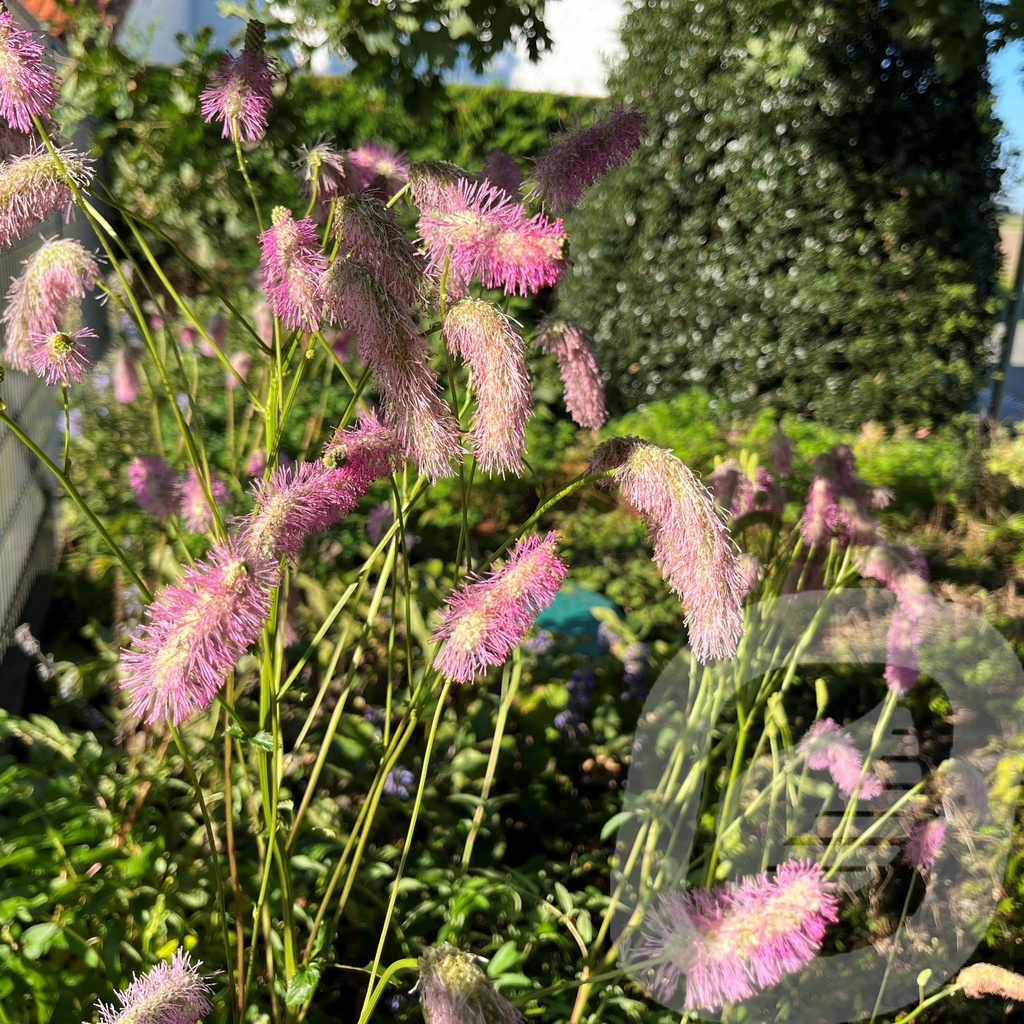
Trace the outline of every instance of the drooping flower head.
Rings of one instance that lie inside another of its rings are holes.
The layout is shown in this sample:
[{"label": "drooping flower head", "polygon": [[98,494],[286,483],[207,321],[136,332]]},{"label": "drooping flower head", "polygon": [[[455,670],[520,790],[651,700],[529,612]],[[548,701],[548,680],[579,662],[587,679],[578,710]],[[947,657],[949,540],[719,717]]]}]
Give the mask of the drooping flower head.
[{"label": "drooping flower head", "polygon": [[733,655],[742,632],[742,580],[731,538],[712,496],[688,468],[671,453],[636,437],[619,437],[603,443],[592,454],[590,472],[607,473],[644,521],[653,542],[654,558],[668,584],[681,600],[694,656],[701,662]]},{"label": "drooping flower head", "polygon": [[263,285],[274,313],[289,330],[303,329],[313,331],[319,327],[322,308],[318,291],[319,279],[326,265],[326,259],[319,245],[316,228],[311,219],[305,217],[295,222],[290,211],[283,207],[276,207],[272,213],[272,226],[260,235],[262,258]]},{"label": "drooping flower head", "polygon": [[31,115],[47,116],[57,102],[57,91],[54,72],[42,62],[44,48],[29,32],[19,29],[8,11],[0,10],[0,113],[12,127],[26,133],[34,131]]},{"label": "drooping flower head", "polygon": [[277,71],[276,62],[265,51],[265,28],[261,22],[251,19],[247,25],[243,50],[237,57],[226,53],[217,72],[200,95],[201,110],[207,124],[216,119],[222,124],[222,138],[237,137],[245,141],[254,142],[262,139],[267,127],[267,117],[272,103],[271,90]]},{"label": "drooping flower head", "polygon": [[347,155],[348,172],[344,189],[353,192],[368,190],[381,194],[387,200],[409,179],[409,162],[405,155],[394,149],[381,143],[370,141],[350,150]]},{"label": "drooping flower head", "polygon": [[805,756],[807,764],[812,770],[828,770],[833,780],[843,794],[850,796],[856,791],[861,799],[870,800],[880,795],[884,787],[877,775],[870,771],[864,771],[862,758],[850,735],[831,719],[823,719],[813,724],[801,741],[798,748]]},{"label": "drooping flower head", "polygon": [[653,962],[654,974],[653,994],[662,1002],[671,1001],[682,979],[686,982],[685,1008],[716,1010],[749,997],[801,969],[816,956],[828,925],[838,919],[838,899],[818,864],[789,861],[780,866],[774,876],[758,875],[712,889],[660,895],[657,906],[645,915],[641,928],[641,942],[630,952],[630,961],[638,965]]},{"label": "drooping flower head", "polygon": [[525,355],[525,344],[506,316],[492,304],[479,299],[465,299],[452,304],[447,313],[442,328],[448,348],[463,359],[471,369],[477,402],[477,411],[470,429],[469,448],[486,473],[519,473],[522,468],[522,454],[526,441],[526,424],[532,408],[532,397]]},{"label": "drooping flower head", "polygon": [[607,417],[603,385],[592,339],[579,326],[557,317],[549,317],[540,324],[536,341],[541,350],[555,355],[563,382],[566,408],[575,422],[584,429],[597,430],[603,426]]},{"label": "drooping flower head", "polygon": [[57,160],[46,149],[18,157],[0,167],[0,249],[6,249],[54,213],[68,206],[73,201],[72,184],[80,188],[86,186],[92,178],[92,169],[84,157],[69,149],[57,150]]},{"label": "drooping flower head", "polygon": [[353,485],[360,493],[365,492],[373,481],[388,476],[399,468],[404,453],[400,437],[394,429],[380,422],[374,412],[363,415],[357,426],[337,430],[324,447],[323,463],[333,469],[345,469]]},{"label": "drooping flower head", "polygon": [[84,374],[94,363],[86,338],[96,338],[96,333],[87,327],[71,333],[55,329],[48,332],[34,332],[28,337],[31,348],[30,360],[33,369],[48,385],[80,383]]},{"label": "drooping flower head", "polygon": [[541,214],[531,215],[504,191],[486,182],[474,183],[464,179],[442,191],[438,207],[421,211],[419,230],[428,250],[429,272],[439,278],[448,264],[451,294],[462,294],[471,278],[478,277],[485,287],[503,288],[507,294],[525,295],[556,283],[565,267],[563,252],[566,236],[561,220],[552,220]]},{"label": "drooping flower head", "polygon": [[86,290],[93,287],[99,271],[95,256],[73,239],[56,238],[45,241],[24,263],[25,270],[11,283],[2,317],[7,345],[5,358],[12,366],[23,371],[29,369],[29,335],[56,325],[63,325],[76,300],[83,298]]},{"label": "drooping flower head", "polygon": [[193,962],[187,952],[179,948],[170,961],[158,963],[144,976],[136,976],[127,989],[115,995],[121,1007],[99,1003],[100,1024],[194,1024],[213,1010],[210,1002],[211,988],[199,973],[202,961]]},{"label": "drooping flower head", "polygon": [[821,547],[829,544],[839,520],[839,513],[832,482],[828,477],[815,476],[809,488],[800,526],[801,533],[806,544],[812,547]]},{"label": "drooping flower head", "polygon": [[132,713],[150,723],[169,717],[176,726],[211,705],[231,668],[258,636],[270,613],[270,590],[278,583],[277,560],[249,558],[235,545],[217,545],[203,559],[187,569],[179,583],[165,587],[149,609],[149,621],[134,638],[131,648],[122,652],[122,682],[130,700]]},{"label": "drooping flower head", "polygon": [[[203,531],[213,520],[213,514],[210,505],[210,501],[194,468],[190,467],[188,473],[181,486],[179,511],[188,530],[197,533]],[[226,484],[211,474],[210,489],[213,502],[218,506],[227,501],[229,492]]]},{"label": "drooping flower head", "polygon": [[550,148],[536,163],[534,171],[535,180],[549,207],[558,214],[564,212],[577,205],[583,190],[612,169],[625,164],[640,143],[646,129],[644,116],[635,109],[625,110],[620,106],[588,129],[579,128],[552,137]]},{"label": "drooping flower head", "polygon": [[496,989],[473,957],[446,942],[422,954],[418,961],[420,976],[418,988],[426,1024],[523,1024],[524,1018]]},{"label": "drooping flower head", "polygon": [[521,169],[515,159],[507,152],[500,148],[493,148],[487,154],[478,180],[485,180],[494,186],[502,189],[514,198],[519,195],[523,177]]},{"label": "drooping flower head", "polygon": [[556,554],[557,533],[552,532],[543,537],[536,535],[519,541],[506,563],[482,577],[474,577],[453,592],[441,614],[440,623],[431,640],[442,644],[434,660],[434,667],[448,678],[466,683],[489,666],[502,664],[516,645],[524,639],[532,627],[538,612],[550,604],[561,585],[567,570]]},{"label": "drooping flower head", "polygon": [[959,972],[957,983],[967,997],[980,998],[986,995],[995,995],[1008,1000],[1024,1003],[1024,976],[991,964],[977,963],[964,968]]},{"label": "drooping flower head", "polygon": [[128,482],[140,507],[160,519],[167,519],[178,510],[180,499],[180,487],[174,470],[160,456],[142,456],[134,458],[128,468]]}]

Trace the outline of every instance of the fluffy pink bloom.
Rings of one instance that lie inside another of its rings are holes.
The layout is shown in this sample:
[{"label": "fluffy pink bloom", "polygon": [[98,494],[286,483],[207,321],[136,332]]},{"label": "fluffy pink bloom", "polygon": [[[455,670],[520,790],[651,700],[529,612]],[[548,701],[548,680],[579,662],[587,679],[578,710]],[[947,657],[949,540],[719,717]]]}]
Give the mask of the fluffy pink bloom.
[{"label": "fluffy pink bloom", "polygon": [[324,447],[324,463],[330,468],[345,468],[350,475],[351,482],[361,493],[368,489],[372,482],[387,476],[396,471],[404,453],[400,437],[393,429],[381,423],[373,413],[363,415],[357,427],[338,429]]},{"label": "fluffy pink bloom", "polygon": [[917,822],[908,837],[903,853],[907,862],[922,872],[932,868],[941,850],[946,834],[946,821],[941,818],[932,818]]},{"label": "fluffy pink bloom", "polygon": [[348,171],[344,189],[353,192],[368,190],[377,191],[389,199],[409,177],[409,162],[405,155],[381,143],[371,141],[349,151],[347,155]]},{"label": "fluffy pink bloom", "polygon": [[57,89],[53,71],[44,65],[42,59],[44,48],[29,32],[19,29],[8,12],[0,10],[0,113],[12,127],[26,133],[35,130],[31,118],[32,114],[47,116],[57,102]]},{"label": "fluffy pink bloom", "polygon": [[617,107],[609,116],[586,129],[578,129],[553,136],[549,150],[536,163],[534,177],[550,208],[560,213],[572,208],[578,203],[583,189],[592,184],[610,170],[626,163],[639,144],[646,130],[644,117],[636,110]]},{"label": "fluffy pink bloom", "polygon": [[179,948],[170,961],[157,964],[144,976],[136,976],[127,989],[116,994],[120,1007],[99,1003],[100,1024],[192,1024],[212,1011],[210,1000],[211,990],[199,973],[202,961],[192,962],[188,953]]},{"label": "fluffy pink bloom", "polygon": [[812,547],[820,547],[828,545],[832,537],[839,518],[832,481],[828,477],[818,476],[813,478],[808,492],[800,527],[801,533],[806,544]]},{"label": "fluffy pink bloom", "polygon": [[481,578],[473,578],[453,592],[441,614],[439,625],[431,640],[442,644],[433,662],[435,668],[448,678],[466,683],[489,666],[501,664],[528,633],[538,612],[550,604],[561,585],[567,570],[556,554],[557,533],[552,532],[543,537],[537,535],[519,541],[506,563]]},{"label": "fluffy pink bloom", "polygon": [[542,351],[556,355],[563,383],[566,408],[575,422],[584,429],[599,430],[604,424],[607,417],[603,385],[592,339],[578,326],[560,318],[553,317],[542,321],[536,341]]},{"label": "fluffy pink bloom", "polygon": [[526,423],[532,410],[532,397],[525,355],[525,344],[505,315],[490,303],[475,299],[464,299],[451,306],[444,320],[443,331],[448,347],[470,366],[477,402],[477,411],[470,429],[469,448],[485,472],[518,473],[522,470],[522,454],[526,441]]},{"label": "fluffy pink bloom", "polygon": [[81,188],[89,183],[93,172],[85,158],[71,149],[57,150],[59,160],[45,150],[35,152],[16,158],[0,167],[0,249],[5,249],[45,220],[52,214],[68,206],[73,200],[71,185]]},{"label": "fluffy pink bloom", "polygon": [[469,172],[455,164],[444,161],[426,160],[411,163],[408,179],[411,193],[416,205],[423,211],[436,209],[445,202],[449,190],[463,180],[472,180]]},{"label": "fluffy pink bloom", "polygon": [[62,323],[75,300],[83,298],[86,290],[93,287],[99,272],[96,257],[75,240],[59,238],[46,241],[24,262],[24,271],[11,283],[2,317],[7,346],[5,358],[13,367],[24,371],[30,368],[28,336]]},{"label": "fluffy pink bloom", "polygon": [[138,395],[140,383],[134,353],[126,347],[122,347],[116,356],[113,373],[113,388],[115,400],[121,403],[128,404],[135,401]]},{"label": "fluffy pink bloom", "polygon": [[406,232],[392,211],[378,198],[367,192],[339,197],[334,206],[334,234],[340,244],[338,254],[352,256],[372,273],[374,277],[394,298],[412,307],[420,302],[424,285],[425,264]]},{"label": "fluffy pink bloom", "polygon": [[780,866],[775,876],[759,875],[712,889],[660,895],[657,907],[646,916],[641,927],[642,942],[629,953],[631,962],[654,961],[655,976],[652,991],[659,1000],[668,1002],[684,978],[686,983],[685,1008],[716,1010],[749,997],[801,969],[816,956],[828,925],[838,919],[838,900],[820,867],[807,862],[788,862]]},{"label": "fluffy pink bloom", "polygon": [[258,636],[270,613],[270,591],[278,581],[277,562],[270,559],[250,559],[235,546],[219,545],[212,548],[206,557],[185,571],[180,583],[165,587],[149,609],[149,621],[134,638],[130,649],[121,652],[123,686],[130,698],[132,713],[150,723],[169,717],[176,726],[211,705],[231,668]]},{"label": "fluffy pink bloom", "polygon": [[741,609],[743,586],[736,554],[728,530],[710,493],[684,464],[672,454],[636,437],[621,437],[605,442],[596,449],[590,463],[590,472],[607,473],[643,519],[653,542],[654,558],[668,584],[682,601],[694,656],[701,662],[733,655],[743,630]]},{"label": "fluffy pink bloom", "polygon": [[200,337],[198,329],[194,324],[186,324],[181,327],[179,334],[179,341],[182,346],[186,348],[190,348],[196,345]]},{"label": "fluffy pink bloom", "polygon": [[359,356],[369,365],[384,401],[386,424],[395,430],[405,451],[415,460],[421,472],[432,479],[452,475],[451,459],[462,454],[457,425],[450,409],[442,400],[438,379],[427,359],[429,349],[412,322],[407,308],[401,306],[373,276],[369,270],[352,258],[333,261],[321,279],[321,292],[329,318],[355,334]]},{"label": "fluffy pink bloom", "polygon": [[980,998],[986,995],[995,995],[1008,1000],[1024,1003],[1024,976],[991,964],[979,963],[966,967],[960,971],[957,980],[959,986],[967,997]]},{"label": "fluffy pink bloom", "polygon": [[321,137],[314,146],[300,148],[300,155],[296,166],[302,178],[304,195],[315,196],[322,205],[320,209],[326,209],[325,202],[341,193],[345,179],[345,158],[333,145]]},{"label": "fluffy pink bloom", "polygon": [[921,635],[921,619],[910,614],[899,604],[893,610],[887,635],[886,666],[884,676],[888,688],[899,697],[906,696],[915,686],[919,678],[918,651]]},{"label": "fluffy pink bloom", "polygon": [[177,510],[181,499],[180,488],[177,477],[172,468],[159,456],[144,456],[133,459],[128,469],[128,482],[140,507],[159,519],[167,519]]},{"label": "fluffy pink bloom", "polygon": [[497,992],[478,962],[479,958],[466,953],[447,943],[425,952],[418,960],[420,974],[418,988],[426,1024],[523,1024],[525,1018],[501,995]]},{"label": "fluffy pink bloom", "polygon": [[542,214],[530,216],[523,205],[515,201],[505,192],[485,182],[477,183],[461,180],[455,185],[443,191],[439,207],[422,211],[418,227],[428,250],[430,273],[439,278],[448,264],[452,294],[462,294],[471,277],[479,277],[485,287],[502,287],[507,294],[526,294],[556,283],[565,266],[563,250],[566,237],[562,221],[549,219]]},{"label": "fluffy pink bloom", "polygon": [[515,159],[507,152],[499,148],[493,148],[488,153],[485,159],[483,168],[477,180],[483,180],[507,192],[510,196],[515,197],[519,195],[523,177],[521,169]]},{"label": "fluffy pink bloom", "polygon": [[272,104],[271,89],[277,71],[275,61],[265,53],[265,29],[261,22],[250,20],[247,26],[243,51],[239,56],[225,55],[218,71],[200,95],[201,112],[208,123],[215,119],[222,123],[222,138],[234,137],[253,142],[262,139],[267,126],[267,115]]},{"label": "fluffy pink bloom", "polygon": [[30,360],[33,370],[51,386],[58,384],[81,383],[84,374],[94,363],[86,339],[98,337],[90,328],[82,328],[73,333],[57,330],[31,333],[29,337],[31,347]]},{"label": "fluffy pink bloom", "polygon": [[311,331],[318,329],[323,308],[318,295],[318,281],[326,265],[326,259],[320,248],[315,225],[309,218],[294,221],[291,212],[283,207],[276,207],[272,213],[272,226],[260,235],[262,258],[263,285],[274,313],[289,330],[303,329]]},{"label": "fluffy pink bloom", "polygon": [[880,779],[871,771],[864,771],[862,758],[850,735],[831,719],[825,719],[814,723],[799,744],[798,750],[804,754],[808,766],[813,770],[828,770],[834,782],[845,795],[850,796],[856,791],[861,799],[869,800],[879,796],[884,788]]},{"label": "fluffy pink bloom", "polygon": [[[213,517],[209,502],[194,467],[190,467],[187,475],[181,486],[179,511],[187,528],[192,532],[202,532],[212,521]],[[210,487],[214,503],[219,506],[227,500],[229,491],[225,483],[211,475]]]}]

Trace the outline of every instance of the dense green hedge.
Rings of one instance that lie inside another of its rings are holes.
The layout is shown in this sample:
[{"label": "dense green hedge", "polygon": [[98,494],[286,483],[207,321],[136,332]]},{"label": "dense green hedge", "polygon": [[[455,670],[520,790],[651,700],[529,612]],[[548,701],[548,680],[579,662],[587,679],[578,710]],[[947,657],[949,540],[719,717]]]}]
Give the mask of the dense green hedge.
[{"label": "dense green hedge", "polygon": [[993,198],[999,182],[990,94],[981,49],[956,81],[943,80],[930,57],[893,41],[886,4],[869,0],[799,0],[788,32],[766,18],[763,0],[695,4],[649,1],[633,8],[623,28],[628,54],[613,82],[613,99],[644,109],[651,129],[646,144],[629,165],[593,189],[572,222],[575,269],[560,291],[564,313],[594,328],[618,412],[698,382],[724,401],[746,410],[769,405],[849,427],[868,418],[914,422],[947,418],[970,404],[985,368],[984,345],[997,313],[998,238]]}]

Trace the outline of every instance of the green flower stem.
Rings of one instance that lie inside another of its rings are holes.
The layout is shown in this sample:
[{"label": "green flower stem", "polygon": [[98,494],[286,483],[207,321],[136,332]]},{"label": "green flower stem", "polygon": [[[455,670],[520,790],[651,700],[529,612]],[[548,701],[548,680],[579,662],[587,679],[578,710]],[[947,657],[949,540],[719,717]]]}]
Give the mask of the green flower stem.
[{"label": "green flower stem", "polygon": [[63,471],[66,476],[70,475],[71,466],[70,449],[71,428],[70,419],[70,400],[69,387],[66,379],[62,384],[62,406],[64,414],[65,428],[63,443]]},{"label": "green flower stem", "polygon": [[400,971],[409,970],[418,970],[418,961],[414,958],[406,958],[395,962],[382,972],[376,986],[372,986],[367,995],[362,1012],[356,1024],[367,1024],[381,996],[384,992],[392,976]]},{"label": "green flower stem", "polygon": [[152,594],[146,584],[137,573],[122,548],[116,543],[70,479],[22,429],[0,408],[0,423],[8,428],[56,478],[80,511],[85,515],[119,563],[148,602],[152,600]]},{"label": "green flower stem", "polygon": [[241,145],[238,129],[238,120],[236,116],[232,119],[231,132],[239,170],[244,179],[252,202],[259,231],[263,233],[265,229],[261,208],[252,182],[250,178]]}]

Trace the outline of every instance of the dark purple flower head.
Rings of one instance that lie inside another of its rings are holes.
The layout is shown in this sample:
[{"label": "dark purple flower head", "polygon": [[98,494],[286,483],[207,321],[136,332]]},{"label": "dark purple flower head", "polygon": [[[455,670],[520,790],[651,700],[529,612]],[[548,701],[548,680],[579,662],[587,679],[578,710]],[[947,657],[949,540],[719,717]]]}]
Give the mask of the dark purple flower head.
[{"label": "dark purple flower head", "polygon": [[944,818],[931,818],[917,822],[911,831],[903,851],[904,856],[907,862],[922,872],[933,868],[942,848],[945,839],[947,826]]},{"label": "dark purple flower head", "polygon": [[493,148],[487,153],[483,168],[477,179],[486,181],[498,188],[502,189],[514,198],[519,195],[523,177],[521,169],[515,159],[507,152],[499,148]]},{"label": "dark purple flower head", "polygon": [[780,479],[787,479],[792,476],[794,451],[792,442],[779,425],[775,425],[768,442],[768,457],[776,477]]},{"label": "dark purple flower head", "polygon": [[57,101],[58,96],[54,72],[41,61],[45,49],[29,32],[19,29],[8,11],[0,11],[0,113],[12,127],[26,133],[33,131],[32,115],[47,116]]},{"label": "dark purple flower head", "polygon": [[274,313],[290,331],[301,328],[312,332],[319,327],[322,314],[322,302],[319,295],[319,279],[326,265],[326,259],[320,247],[315,224],[308,218],[294,221],[291,212],[283,207],[276,207],[272,213],[272,226],[260,235],[262,258],[263,285]]},{"label": "dark purple flower head", "polygon": [[192,962],[188,953],[179,948],[169,962],[158,963],[144,976],[136,976],[127,989],[116,994],[120,1007],[99,1003],[100,1024],[194,1024],[213,1010],[210,1001],[211,989],[198,972],[203,961]]},{"label": "dark purple flower head", "polygon": [[535,180],[549,207],[557,213],[562,213],[577,205],[583,190],[612,169],[626,163],[646,132],[645,118],[638,110],[616,107],[610,115],[587,129],[580,128],[553,136],[548,151],[537,161],[534,171]]},{"label": "dark purple flower head", "polygon": [[31,347],[30,360],[33,369],[48,385],[81,383],[85,372],[94,364],[86,339],[98,337],[90,328],[82,328],[73,333],[57,330],[34,332],[29,335],[29,343]]},{"label": "dark purple flower head", "polygon": [[218,71],[200,95],[201,111],[207,123],[217,119],[222,125],[222,138],[233,137],[252,142],[262,139],[267,126],[267,116],[272,102],[271,91],[273,81],[277,74],[276,62],[265,51],[265,30],[263,24],[252,19],[247,26],[243,50],[239,56],[225,55]]},{"label": "dark purple flower head", "polygon": [[585,429],[598,430],[604,425],[607,417],[604,392],[600,369],[597,362],[593,340],[577,325],[558,317],[549,317],[540,324],[536,341],[541,350],[555,355],[563,382],[566,409],[577,424]]}]

